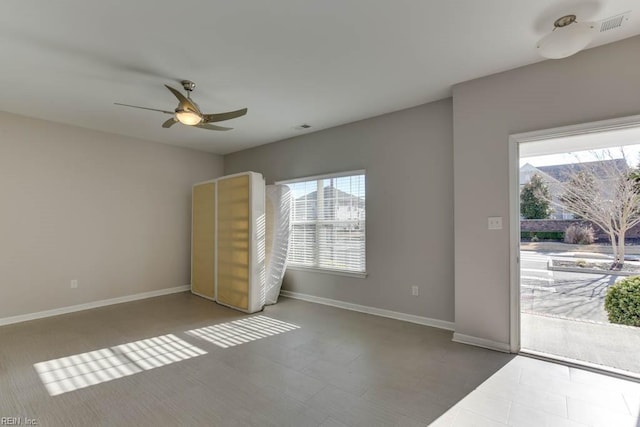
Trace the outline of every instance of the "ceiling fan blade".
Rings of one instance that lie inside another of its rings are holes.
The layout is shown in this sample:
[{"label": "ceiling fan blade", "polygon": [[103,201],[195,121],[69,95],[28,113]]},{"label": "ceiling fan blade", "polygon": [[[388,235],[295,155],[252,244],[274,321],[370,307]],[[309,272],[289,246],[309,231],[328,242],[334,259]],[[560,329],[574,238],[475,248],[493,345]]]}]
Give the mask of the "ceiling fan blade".
[{"label": "ceiling fan blade", "polygon": [[179,101],[180,103],[180,108],[184,110],[188,110],[196,112],[201,115],[202,114],[197,106],[197,105],[177,90],[167,85],[164,86],[170,90]]},{"label": "ceiling fan blade", "polygon": [[217,126],[203,123],[194,126],[196,127],[209,130],[224,131],[232,130],[233,128]]},{"label": "ceiling fan blade", "polygon": [[243,116],[243,115],[247,114],[247,108],[242,108],[244,109],[224,113],[212,114],[203,114],[203,120],[205,123],[209,123],[223,121]]},{"label": "ceiling fan blade", "polygon": [[175,124],[176,123],[178,123],[178,120],[173,117],[164,122],[162,125],[163,128],[169,128]]},{"label": "ceiling fan blade", "polygon": [[138,106],[126,104],[118,103],[113,103],[116,105],[129,107],[147,110],[153,111],[162,112],[166,114],[174,114],[174,112],[170,111],[163,110],[145,107]]}]

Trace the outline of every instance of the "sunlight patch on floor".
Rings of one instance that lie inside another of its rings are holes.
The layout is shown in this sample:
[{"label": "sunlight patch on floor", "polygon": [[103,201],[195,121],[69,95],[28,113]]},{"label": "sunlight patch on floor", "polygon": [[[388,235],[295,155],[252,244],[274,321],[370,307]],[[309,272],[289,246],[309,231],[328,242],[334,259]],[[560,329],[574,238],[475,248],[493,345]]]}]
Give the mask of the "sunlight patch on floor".
[{"label": "sunlight patch on floor", "polygon": [[206,352],[180,339],[173,335],[169,334],[93,351],[38,363],[33,365],[50,395],[53,396],[105,382],[206,354]]},{"label": "sunlight patch on floor", "polygon": [[291,331],[300,328],[299,326],[264,316],[259,315],[252,317],[214,325],[192,330],[185,332],[189,335],[205,340],[223,348],[227,348],[271,336]]},{"label": "sunlight patch on floor", "polygon": [[640,383],[547,361],[523,356],[516,356],[454,405],[430,425],[431,427],[500,426],[582,426],[595,425],[625,427],[640,427]]}]

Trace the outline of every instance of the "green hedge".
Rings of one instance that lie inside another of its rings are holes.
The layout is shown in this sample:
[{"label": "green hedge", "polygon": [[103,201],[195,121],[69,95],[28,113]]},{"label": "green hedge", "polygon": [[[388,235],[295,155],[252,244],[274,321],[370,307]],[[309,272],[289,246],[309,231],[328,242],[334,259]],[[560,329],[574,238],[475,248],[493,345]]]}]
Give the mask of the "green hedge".
[{"label": "green hedge", "polygon": [[534,231],[521,231],[521,239],[529,239],[535,236],[541,240],[557,240],[561,241],[564,240],[564,232],[548,231],[532,232]]},{"label": "green hedge", "polygon": [[620,324],[640,327],[640,276],[633,276],[622,280],[610,287],[607,292],[605,300],[605,308],[608,313],[609,322]]}]

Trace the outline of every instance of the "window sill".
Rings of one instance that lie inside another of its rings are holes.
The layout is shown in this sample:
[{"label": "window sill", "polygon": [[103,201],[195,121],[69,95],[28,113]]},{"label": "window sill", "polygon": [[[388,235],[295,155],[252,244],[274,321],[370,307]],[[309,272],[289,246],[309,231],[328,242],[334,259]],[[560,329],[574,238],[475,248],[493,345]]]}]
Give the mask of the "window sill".
[{"label": "window sill", "polygon": [[338,270],[327,269],[323,268],[309,267],[293,265],[287,265],[287,269],[300,271],[329,274],[363,279],[367,277],[367,272],[354,272]]}]

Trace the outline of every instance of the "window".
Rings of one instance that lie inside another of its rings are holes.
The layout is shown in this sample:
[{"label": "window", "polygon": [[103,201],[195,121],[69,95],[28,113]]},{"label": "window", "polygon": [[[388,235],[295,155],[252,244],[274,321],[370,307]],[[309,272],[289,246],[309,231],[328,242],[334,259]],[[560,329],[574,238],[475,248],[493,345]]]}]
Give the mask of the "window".
[{"label": "window", "polygon": [[365,240],[365,208],[365,171],[357,171],[344,173],[299,179],[278,183],[287,185],[291,190],[292,207],[291,212],[291,231],[288,264],[293,267],[310,268],[363,275],[366,271]]}]

